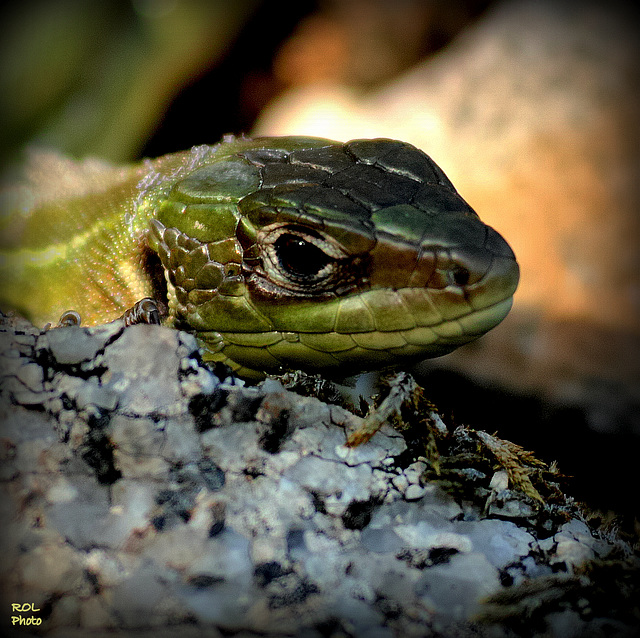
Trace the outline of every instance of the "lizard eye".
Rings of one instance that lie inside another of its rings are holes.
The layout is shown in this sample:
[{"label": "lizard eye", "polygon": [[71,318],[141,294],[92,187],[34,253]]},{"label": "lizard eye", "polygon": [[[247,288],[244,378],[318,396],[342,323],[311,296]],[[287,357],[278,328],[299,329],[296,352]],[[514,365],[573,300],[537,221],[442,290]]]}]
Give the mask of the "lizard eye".
[{"label": "lizard eye", "polygon": [[325,275],[334,259],[328,255],[320,248],[299,236],[291,234],[282,234],[273,245],[280,269],[295,281],[316,281]]},{"label": "lizard eye", "polygon": [[263,266],[266,277],[273,283],[290,291],[305,294],[327,291],[334,287],[341,271],[341,261],[348,256],[335,240],[313,229],[304,226],[279,224],[263,229],[258,236],[258,242],[261,248]]}]

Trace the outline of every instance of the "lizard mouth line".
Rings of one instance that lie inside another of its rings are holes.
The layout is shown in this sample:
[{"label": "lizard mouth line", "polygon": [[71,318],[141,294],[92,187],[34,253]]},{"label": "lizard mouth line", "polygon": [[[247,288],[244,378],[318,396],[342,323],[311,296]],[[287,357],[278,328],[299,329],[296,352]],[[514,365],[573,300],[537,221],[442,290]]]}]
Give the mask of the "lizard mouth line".
[{"label": "lizard mouth line", "polygon": [[[466,313],[452,319],[443,319],[441,322],[407,329],[389,330],[366,330],[349,332],[339,331],[309,331],[305,330],[293,331],[284,331],[278,330],[266,331],[244,332],[198,331],[200,337],[220,335],[227,339],[241,341],[244,337],[248,341],[260,338],[260,336],[281,335],[283,339],[291,340],[293,335],[334,335],[351,336],[371,334],[403,334],[425,329],[437,330],[442,329],[449,325],[464,323],[471,323],[471,319],[494,321],[496,326],[508,314],[513,302],[512,298],[508,298],[487,306],[483,308]],[[483,326],[479,326],[476,330],[462,332],[471,338],[482,335],[487,331]]]},{"label": "lizard mouth line", "polygon": [[262,369],[277,374],[289,369],[305,368],[311,360],[315,368],[327,371],[373,370],[393,366],[400,356],[406,363],[415,363],[426,358],[447,354],[462,345],[476,339],[501,321],[508,314],[513,300],[509,298],[481,309],[473,311],[454,319],[444,320],[438,324],[402,330],[355,332],[350,333],[328,332],[297,332],[271,331],[246,333],[216,332],[200,332],[198,336],[206,343],[209,349],[217,351],[223,361],[245,376],[251,377],[252,366],[259,360]]}]

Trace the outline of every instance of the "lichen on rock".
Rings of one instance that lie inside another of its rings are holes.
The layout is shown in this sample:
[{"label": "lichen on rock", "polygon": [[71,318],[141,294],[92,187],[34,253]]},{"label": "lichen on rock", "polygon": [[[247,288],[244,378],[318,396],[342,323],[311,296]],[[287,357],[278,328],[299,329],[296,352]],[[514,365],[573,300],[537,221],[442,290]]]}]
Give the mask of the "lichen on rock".
[{"label": "lichen on rock", "polygon": [[[528,474],[540,499],[515,487],[496,450],[507,449],[507,466],[518,456],[514,447],[467,428],[449,429],[437,412],[413,405],[432,434],[421,440],[410,410],[400,416],[397,430],[387,424],[365,444],[352,448],[344,444],[363,419],[340,406],[288,390],[275,378],[250,388],[204,365],[192,336],[157,326],[70,327],[43,332],[16,318],[4,319],[0,340],[2,475],[2,603],[32,601],[42,621],[37,635],[153,635],[332,636],[513,636],[527,633],[507,612],[524,609],[546,636],[567,625],[572,631],[631,628],[634,589],[627,591],[628,609],[612,618],[601,605],[590,573],[619,573],[623,580],[637,568],[637,559],[624,541],[597,537],[581,519],[579,510],[554,482],[559,476],[544,466]],[[427,451],[426,442],[438,449],[437,461]]]}]

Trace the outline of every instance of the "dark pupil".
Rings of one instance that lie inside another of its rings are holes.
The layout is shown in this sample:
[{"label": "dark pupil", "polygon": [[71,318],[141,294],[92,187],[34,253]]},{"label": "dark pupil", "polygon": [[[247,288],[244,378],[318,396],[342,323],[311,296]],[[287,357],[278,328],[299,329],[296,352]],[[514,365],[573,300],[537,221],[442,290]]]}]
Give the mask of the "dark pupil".
[{"label": "dark pupil", "polygon": [[295,277],[311,277],[318,274],[331,260],[325,253],[314,245],[297,236],[284,234],[275,243],[275,248],[278,259],[281,266],[287,273]]}]

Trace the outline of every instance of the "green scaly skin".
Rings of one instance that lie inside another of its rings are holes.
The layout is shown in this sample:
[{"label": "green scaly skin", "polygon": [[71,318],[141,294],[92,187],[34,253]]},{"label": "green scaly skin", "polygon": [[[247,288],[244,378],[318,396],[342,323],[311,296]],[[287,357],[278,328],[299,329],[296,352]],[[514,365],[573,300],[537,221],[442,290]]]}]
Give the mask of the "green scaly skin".
[{"label": "green scaly skin", "polygon": [[85,326],[114,320],[145,296],[167,305],[163,323],[195,333],[207,359],[223,361],[248,378],[295,369],[343,376],[442,355],[480,336],[500,322],[509,311],[520,273],[512,251],[499,234],[482,222],[429,157],[409,144],[390,140],[358,140],[345,144],[317,138],[286,137],[282,138],[229,138],[214,146],[202,146],[123,169],[88,169],[86,165],[67,169],[41,162],[39,179],[50,184],[20,190],[11,210],[3,212],[0,248],[0,304],[17,310],[37,324],[54,321],[69,307],[79,312]]}]

